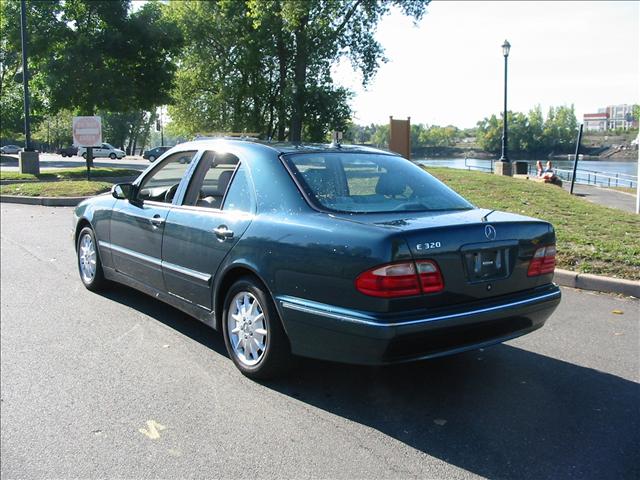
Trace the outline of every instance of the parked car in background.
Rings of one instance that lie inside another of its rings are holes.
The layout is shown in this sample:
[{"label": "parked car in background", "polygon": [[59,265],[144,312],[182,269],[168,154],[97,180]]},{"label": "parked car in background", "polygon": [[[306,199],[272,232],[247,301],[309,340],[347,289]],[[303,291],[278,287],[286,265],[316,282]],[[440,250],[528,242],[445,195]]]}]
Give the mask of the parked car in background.
[{"label": "parked car in background", "polygon": [[[122,159],[126,155],[124,151],[120,149],[118,149],[107,143],[102,143],[101,147],[93,147],[93,158],[108,157],[112,159]],[[77,155],[81,156],[86,159],[86,147],[79,147],[78,150]]]},{"label": "parked car in background", "polygon": [[170,146],[158,146],[154,148],[143,152],[143,159],[147,159],[151,162],[153,162],[172,147]]},{"label": "parked car in background", "polygon": [[553,225],[530,217],[476,207],[424,170],[396,154],[360,146],[276,144],[221,139],[195,141],[177,146],[132,182],[114,185],[111,195],[101,195],[81,202],[74,212],[74,236],[80,279],[88,290],[100,290],[111,280],[133,287],[186,312],[221,332],[231,359],[242,373],[255,379],[281,374],[290,364],[292,355],[359,364],[379,365],[425,359],[480,348],[521,336],[542,327],[560,301],[561,291],[552,281],[557,247]]},{"label": "parked car in background", "polygon": [[57,153],[63,157],[69,157],[74,156],[78,154],[78,147],[73,146],[69,146],[67,147],[61,148],[57,150]]},{"label": "parked car in background", "polygon": [[22,151],[22,147],[15,145],[7,145],[0,147],[0,152],[6,154],[16,154]]}]

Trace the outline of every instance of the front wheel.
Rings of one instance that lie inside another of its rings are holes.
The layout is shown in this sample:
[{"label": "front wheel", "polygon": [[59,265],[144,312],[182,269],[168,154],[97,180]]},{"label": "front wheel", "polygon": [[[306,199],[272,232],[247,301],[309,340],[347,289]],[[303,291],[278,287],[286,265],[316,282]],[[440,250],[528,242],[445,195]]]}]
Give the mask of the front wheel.
[{"label": "front wheel", "polygon": [[83,159],[87,160],[85,159],[87,159],[87,154],[86,152],[82,154]]},{"label": "front wheel", "polygon": [[81,231],[78,237],[77,246],[77,257],[80,276],[83,283],[86,288],[92,291],[98,291],[104,289],[108,283],[104,274],[93,230],[89,227],[85,227]]},{"label": "front wheel", "polygon": [[110,153],[109,156],[109,158],[113,160],[114,159],[116,158],[116,154],[114,153]]},{"label": "front wheel", "polygon": [[267,379],[282,375],[290,368],[292,360],[289,343],[278,314],[271,298],[263,286],[254,277],[243,277],[233,284],[227,293],[225,300],[222,320],[225,343],[228,352],[235,365],[245,376],[255,379]]}]

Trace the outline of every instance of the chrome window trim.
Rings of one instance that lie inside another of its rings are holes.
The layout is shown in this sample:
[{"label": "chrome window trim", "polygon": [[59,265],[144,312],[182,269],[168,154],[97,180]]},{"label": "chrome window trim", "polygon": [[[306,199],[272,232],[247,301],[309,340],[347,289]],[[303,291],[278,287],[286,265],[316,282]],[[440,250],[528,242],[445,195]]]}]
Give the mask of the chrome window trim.
[{"label": "chrome window trim", "polygon": [[352,310],[311,301],[296,297],[284,296],[278,298],[283,308],[322,316],[344,321],[378,327],[390,328],[411,325],[416,325],[436,321],[449,320],[483,314],[520,306],[523,306],[557,298],[560,298],[561,294],[559,290],[522,300],[461,312],[413,320],[386,323],[376,320],[373,316]]}]

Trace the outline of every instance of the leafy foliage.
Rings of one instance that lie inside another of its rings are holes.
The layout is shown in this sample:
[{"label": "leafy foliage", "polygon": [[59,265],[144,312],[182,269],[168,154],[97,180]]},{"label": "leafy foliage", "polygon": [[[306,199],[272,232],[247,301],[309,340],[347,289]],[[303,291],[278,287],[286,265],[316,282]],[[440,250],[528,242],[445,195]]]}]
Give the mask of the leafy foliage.
[{"label": "leafy foliage", "polygon": [[417,20],[424,14],[428,0],[222,0],[218,2],[174,1],[166,11],[168,18],[179,25],[185,39],[174,97],[175,103],[169,112],[179,131],[190,134],[217,131],[251,132],[280,139],[301,140],[303,133],[306,140],[323,140],[331,129],[344,127],[350,116],[348,102],[351,93],[334,85],[330,69],[341,57],[348,57],[354,67],[361,72],[365,84],[371,79],[383,58],[383,50],[374,38],[375,26],[393,5]]},{"label": "leafy foliage", "polygon": [[[94,115],[98,110],[113,112],[136,112],[137,116],[169,101],[176,67],[176,56],[182,43],[181,31],[163,15],[164,4],[157,2],[148,2],[136,12],[131,12],[129,0],[96,1],[86,0],[53,0],[46,2],[27,1],[27,23],[29,35],[29,59],[32,106],[32,123],[36,131],[39,122],[46,118],[50,121],[56,113],[64,110],[77,114]],[[3,101],[1,137],[19,136],[22,129],[22,87],[13,80],[21,70],[20,2],[4,1],[0,3],[0,95]]]},{"label": "leafy foliage", "polygon": [[[565,153],[570,152],[575,144],[577,122],[573,106],[569,107],[563,106],[550,108],[545,121],[538,105],[526,115],[519,112],[508,112],[508,148],[510,152],[519,153],[543,154],[552,153]],[[477,140],[480,147],[487,151],[497,153],[501,151],[502,127],[502,120],[493,115],[477,123]]]}]

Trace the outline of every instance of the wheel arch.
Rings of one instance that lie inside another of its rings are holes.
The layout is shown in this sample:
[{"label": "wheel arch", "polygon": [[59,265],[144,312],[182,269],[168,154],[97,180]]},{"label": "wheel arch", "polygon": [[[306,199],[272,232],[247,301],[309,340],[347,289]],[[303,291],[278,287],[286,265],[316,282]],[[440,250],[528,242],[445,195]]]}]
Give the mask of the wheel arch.
[{"label": "wheel arch", "polygon": [[222,331],[222,317],[225,297],[230,287],[240,278],[244,276],[250,276],[255,278],[264,288],[267,293],[275,304],[275,299],[267,284],[254,267],[244,263],[230,264],[227,269],[223,272],[221,279],[218,281],[217,286],[214,291],[214,328],[219,331]]},{"label": "wheel arch", "polygon": [[93,226],[89,220],[85,217],[81,217],[77,222],[74,234],[74,246],[77,251],[77,249],[78,237],[83,228],[88,227],[90,227],[93,231]]}]

